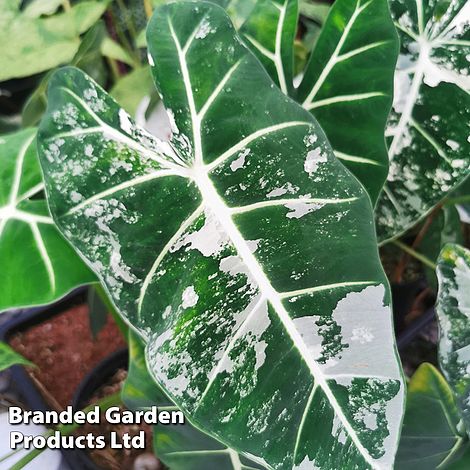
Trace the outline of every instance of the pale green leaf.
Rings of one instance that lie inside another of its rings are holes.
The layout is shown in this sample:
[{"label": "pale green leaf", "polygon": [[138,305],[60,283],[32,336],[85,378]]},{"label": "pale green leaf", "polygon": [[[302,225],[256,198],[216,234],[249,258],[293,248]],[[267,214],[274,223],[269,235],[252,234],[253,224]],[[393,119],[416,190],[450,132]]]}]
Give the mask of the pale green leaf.
[{"label": "pale green leaf", "polygon": [[26,359],[21,355],[11,348],[9,345],[2,341],[0,344],[0,372],[14,365],[20,364],[23,365],[30,365],[28,366],[34,365]]},{"label": "pale green leaf", "polygon": [[148,66],[143,66],[135,69],[117,81],[110,93],[131,116],[135,116],[139,105],[145,97],[150,97],[154,90],[150,69]]},{"label": "pale green leaf", "polygon": [[439,284],[439,292],[436,306],[440,327],[439,357],[442,369],[454,393],[468,432],[470,433],[470,377],[469,373],[470,367],[470,251],[458,245],[450,244],[444,247],[440,255],[437,269]]},{"label": "pale green leaf", "polygon": [[445,380],[437,369],[430,364],[424,363],[416,371],[409,382],[405,415],[396,464],[396,470],[417,470],[448,469],[450,464],[459,461],[464,451],[469,448],[469,443],[459,424],[460,418],[451,390]]},{"label": "pale green leaf", "polygon": [[112,39],[107,35],[103,40],[101,44],[101,53],[105,56],[122,62],[131,66],[135,66],[135,61],[125,49],[118,43]]},{"label": "pale green leaf", "polygon": [[[51,211],[58,226],[98,275],[119,310],[146,340],[147,363],[154,378],[192,423],[227,445],[275,469],[349,464],[361,468],[389,468],[393,462],[402,414],[403,383],[394,345],[388,284],[378,259],[370,198],[356,179],[336,159],[324,134],[312,115],[281,93],[238,36],[223,9],[208,3],[178,2],[156,9],[148,31],[150,61],[158,90],[172,122],[172,141],[162,142],[135,125],[129,115],[84,74],[73,68],[62,69],[51,80],[48,111],[40,127],[39,147]],[[85,168],[77,177],[65,171],[67,164]]]},{"label": "pale green leaf", "polygon": [[70,62],[80,45],[80,35],[92,26],[105,11],[108,0],[84,1],[75,5],[68,11],[47,17],[31,18],[21,11],[19,0],[6,0],[0,11],[0,42],[2,46],[0,52],[0,81],[12,78],[28,76],[51,69],[58,65]]},{"label": "pale green leaf", "polygon": [[395,97],[386,132],[389,143],[390,170],[387,182],[377,207],[377,220],[379,239],[383,241],[396,237],[414,225],[451,191],[464,181],[470,170],[470,148],[469,133],[470,111],[470,4],[465,0],[457,0],[450,2],[432,2],[428,0],[391,0],[391,6],[401,41],[401,48],[395,79]]},{"label": "pale green leaf", "polygon": [[[49,214],[45,198],[41,193],[44,189],[41,172],[37,158],[35,141],[36,129],[28,129],[12,134],[0,136],[0,311],[15,307],[46,304],[61,297],[76,286],[90,282],[95,279],[93,275],[78,258],[72,249],[57,231]],[[77,166],[64,171],[77,172]]]}]

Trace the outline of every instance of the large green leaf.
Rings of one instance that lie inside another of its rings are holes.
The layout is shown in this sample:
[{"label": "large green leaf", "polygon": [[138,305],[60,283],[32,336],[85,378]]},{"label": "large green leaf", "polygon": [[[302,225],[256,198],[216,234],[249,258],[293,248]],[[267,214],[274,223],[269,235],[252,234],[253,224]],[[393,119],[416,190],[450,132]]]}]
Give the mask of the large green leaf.
[{"label": "large green leaf", "polygon": [[[57,225],[99,276],[119,310],[145,338],[148,364],[156,380],[193,423],[234,449],[274,468],[335,468],[346,463],[357,468],[387,468],[392,465],[402,416],[403,384],[394,346],[388,285],[378,258],[370,198],[356,179],[336,160],[323,132],[312,115],[281,93],[239,38],[223,9],[210,3],[178,2],[157,9],[148,29],[150,59],[157,86],[172,122],[172,142],[162,142],[135,125],[130,116],[86,76],[76,69],[64,69],[51,79],[48,111],[42,123],[38,141],[50,207]],[[84,169],[76,176],[65,170],[70,165]]]},{"label": "large green leaf", "polygon": [[0,44],[2,45],[0,55],[0,81],[18,77],[22,77],[38,73],[68,62],[73,58],[80,45],[80,34],[84,32],[98,20],[106,8],[108,0],[90,0],[81,2],[75,5],[68,11],[48,17],[31,17],[27,11],[20,11],[21,0],[3,0],[0,11]]},{"label": "large green leaf", "polygon": [[[0,137],[0,312],[8,308],[44,304],[48,303],[62,296],[76,286],[95,280],[94,276],[79,259],[73,250],[55,228],[49,214],[46,201],[41,194],[44,188],[35,146],[36,129],[29,129]],[[71,167],[66,170],[76,174],[78,167]]]},{"label": "large green leaf", "polygon": [[382,241],[395,237],[411,227],[469,175],[470,167],[470,150],[469,133],[470,111],[470,68],[469,64],[470,44],[470,4],[464,0],[432,2],[428,0],[392,0],[391,5],[401,40],[401,48],[395,80],[395,98],[386,134],[389,139],[390,170],[387,182],[377,207],[377,221],[379,237]]},{"label": "large green leaf", "polygon": [[337,0],[332,7],[305,70],[298,89],[294,89],[292,79],[293,45],[297,24],[297,0],[260,0],[241,30],[248,44],[256,54],[272,77],[284,92],[292,96],[316,117],[324,130],[337,156],[358,178],[366,188],[373,202],[377,200],[388,172],[388,159],[384,136],[385,125],[392,101],[393,75],[398,50],[397,37],[389,12],[387,0]]},{"label": "large green leaf", "polygon": [[[159,426],[153,426],[154,446],[157,457],[173,470],[230,470],[255,470],[261,467],[245,458],[226,446],[206,435],[187,422],[183,424]],[[145,360],[144,345],[135,334],[131,333],[129,337],[129,345],[130,351],[128,376],[122,390],[122,399],[128,408],[134,410],[141,410],[156,405],[161,410],[175,411],[179,409],[171,402],[149,374]]]},{"label": "large green leaf", "polygon": [[408,385],[406,410],[396,464],[397,470],[417,470],[448,469],[453,462],[459,461],[464,451],[470,447],[464,431],[459,423],[460,417],[451,390],[439,371],[430,364],[424,363],[418,369],[412,377]]},{"label": "large green leaf", "polygon": [[439,346],[439,354],[442,369],[456,397],[459,408],[468,430],[470,431],[470,377],[469,373],[470,367],[470,251],[458,245],[450,244],[444,247],[439,258],[438,267],[439,293],[436,308],[439,320],[441,336]]}]

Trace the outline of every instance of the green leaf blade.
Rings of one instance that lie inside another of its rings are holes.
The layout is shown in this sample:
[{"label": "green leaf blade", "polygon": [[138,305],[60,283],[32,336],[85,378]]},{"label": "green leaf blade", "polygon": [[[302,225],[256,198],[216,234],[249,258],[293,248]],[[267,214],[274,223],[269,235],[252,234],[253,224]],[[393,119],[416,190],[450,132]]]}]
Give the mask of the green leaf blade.
[{"label": "green leaf blade", "polygon": [[3,342],[0,342],[0,372],[14,365],[22,365],[33,366],[33,364],[18,353],[14,350],[7,344]]},{"label": "green leaf blade", "polygon": [[61,297],[75,287],[94,281],[94,276],[77,257],[70,245],[65,241],[54,226],[44,199],[39,197],[44,187],[35,146],[36,129],[28,129],[16,133],[3,136],[0,141],[0,152],[2,163],[0,174],[1,187],[0,200],[0,262],[2,269],[0,276],[0,312],[9,308],[46,304]]},{"label": "green leaf blade", "polygon": [[[389,142],[390,173],[382,195],[377,207],[376,215],[379,239],[383,241],[397,237],[421,219],[450,192],[463,182],[470,170],[470,144],[468,140],[468,123],[470,119],[470,83],[468,76],[470,69],[467,57],[470,51],[470,29],[468,25],[469,4],[463,1],[449,3],[444,14],[437,12],[442,3],[433,4],[427,1],[419,2],[409,1],[402,5],[399,1],[390,3],[402,44],[395,80],[395,97],[386,132]],[[422,20],[418,21],[418,13],[424,11]]]},{"label": "green leaf blade", "polygon": [[[222,9],[209,4],[181,2],[158,9],[149,27],[148,42],[155,82],[172,121],[173,138],[169,143],[160,142],[138,127],[104,92],[76,69],[64,69],[52,78],[48,112],[38,135],[51,210],[60,228],[100,277],[121,313],[138,329],[147,343],[146,352],[151,374],[192,423],[235,450],[271,468],[329,465],[335,452],[365,467],[391,467],[401,418],[403,385],[393,343],[388,288],[375,248],[371,201],[362,187],[335,158],[324,135],[314,118],[277,89],[240,40]],[[78,179],[64,173],[67,162],[78,163],[87,170]],[[332,266],[327,251],[348,254],[347,266]],[[366,344],[372,342],[383,363],[364,356]],[[322,439],[315,439],[312,423],[324,423]],[[72,103],[75,123],[66,124],[65,108]],[[346,242],[337,231],[336,219],[351,236]],[[356,401],[353,414],[345,410],[354,395]],[[71,200],[72,190],[81,194],[80,202]],[[273,367],[278,367],[282,382],[272,375]],[[51,150],[62,139],[56,156]],[[336,335],[345,340],[338,346]],[[266,429],[271,429],[267,446]]]},{"label": "green leaf blade", "polygon": [[397,458],[397,468],[405,470],[426,470],[432,468],[453,468],[446,465],[458,459],[461,452],[468,447],[468,440],[458,432],[459,414],[450,388],[438,370],[430,364],[424,363],[418,369],[409,381],[405,418]]},{"label": "green leaf blade", "polygon": [[[107,6],[108,0],[89,0],[73,5],[69,11],[46,17],[28,17],[28,10],[20,11],[20,2],[12,2],[0,12],[0,42],[5,45],[0,55],[0,81],[37,74],[68,62],[73,58],[80,45],[80,36],[96,22],[104,12]],[[10,38],[15,38],[14,42]]]},{"label": "green leaf blade", "polygon": [[314,114],[325,131],[336,155],[365,186],[374,204],[379,196],[388,171],[388,158],[383,135],[388,114],[392,103],[393,85],[393,72],[398,51],[397,37],[391,20],[387,2],[379,0],[364,2],[336,1],[332,7],[311,56],[301,83],[296,94],[296,99]]}]

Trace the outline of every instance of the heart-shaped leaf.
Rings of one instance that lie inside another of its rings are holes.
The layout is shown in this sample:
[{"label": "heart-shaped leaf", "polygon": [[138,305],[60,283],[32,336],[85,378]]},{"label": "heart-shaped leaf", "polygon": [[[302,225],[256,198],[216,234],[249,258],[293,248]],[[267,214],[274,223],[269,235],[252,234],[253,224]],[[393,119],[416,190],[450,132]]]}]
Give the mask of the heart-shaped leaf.
[{"label": "heart-shaped leaf", "polygon": [[[212,438],[206,435],[187,422],[183,424],[153,426],[153,435],[154,447],[157,457],[173,470],[198,470],[202,468],[206,470],[255,470],[263,468]],[[171,402],[149,374],[145,360],[144,346],[135,333],[130,333],[129,338],[129,369],[127,378],[122,390],[122,399],[128,408],[134,410],[142,410],[157,405],[159,410],[178,411],[177,407]]]},{"label": "heart-shaped leaf", "polygon": [[31,17],[28,13],[28,9],[20,11],[21,0],[3,0],[0,11],[0,43],[2,47],[0,54],[0,81],[35,74],[69,62],[78,50],[80,43],[80,35],[93,25],[100,17],[106,9],[108,0],[90,0],[81,2],[73,6],[67,11],[48,17]]},{"label": "heart-shaped leaf", "polygon": [[444,247],[439,257],[438,266],[439,293],[436,308],[439,320],[441,336],[439,346],[439,354],[442,369],[454,393],[468,432],[470,433],[470,377],[468,372],[470,365],[470,251],[458,245],[450,244]]},{"label": "heart-shaped leaf", "polygon": [[297,0],[260,0],[241,30],[250,47],[282,90],[292,96],[316,117],[324,130],[337,156],[358,178],[367,190],[374,204],[377,199],[387,176],[388,160],[384,136],[384,130],[392,99],[393,75],[398,49],[397,37],[389,12],[387,0],[338,0],[333,4],[303,75],[298,90],[293,87],[293,43],[297,26]]},{"label": "heart-shaped leaf", "polygon": [[401,48],[395,80],[395,93],[394,102],[386,133],[389,141],[390,173],[377,208],[377,221],[379,237],[382,241],[395,237],[410,228],[468,176],[470,169],[470,148],[469,133],[470,111],[470,67],[468,58],[470,53],[470,4],[465,0],[458,0],[450,2],[432,2],[428,0],[391,0],[391,7],[401,39]]},{"label": "heart-shaped leaf", "polygon": [[46,201],[40,193],[44,188],[35,146],[36,129],[29,129],[0,137],[0,312],[9,308],[50,303],[62,296],[76,286],[96,280],[54,226],[49,214]]},{"label": "heart-shaped leaf", "polygon": [[[173,140],[163,143],[135,125],[129,115],[84,74],[68,67],[51,78],[48,110],[40,129],[39,146],[51,211],[58,226],[99,276],[121,313],[132,323],[146,341],[147,361],[152,375],[193,424],[238,451],[271,468],[330,467],[346,464],[366,468],[389,468],[393,462],[402,414],[403,384],[394,346],[387,282],[378,259],[370,198],[356,179],[335,158],[325,136],[312,115],[281,93],[239,38],[223,9],[210,3],[180,2],[157,8],[148,30],[150,61],[158,89],[172,122]],[[67,169],[76,166],[83,170],[76,176]]]},{"label": "heart-shaped leaf", "polygon": [[397,455],[396,468],[400,470],[422,470],[455,468],[448,466],[460,459],[465,449],[469,449],[470,445],[459,423],[460,418],[452,392],[441,373],[431,364],[423,363],[413,375],[408,385],[406,409],[399,447]]}]

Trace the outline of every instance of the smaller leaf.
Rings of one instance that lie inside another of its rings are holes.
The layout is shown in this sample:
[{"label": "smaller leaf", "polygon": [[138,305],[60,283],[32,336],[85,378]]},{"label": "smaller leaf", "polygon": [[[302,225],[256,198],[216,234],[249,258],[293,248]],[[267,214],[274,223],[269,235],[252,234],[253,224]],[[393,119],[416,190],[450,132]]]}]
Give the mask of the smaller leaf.
[{"label": "smaller leaf", "polygon": [[13,365],[17,364],[21,364],[31,366],[33,366],[33,364],[21,355],[14,350],[7,344],[4,342],[0,342],[0,372],[8,368]]},{"label": "smaller leaf", "polygon": [[86,31],[97,21],[107,8],[108,0],[83,1],[75,5],[68,11],[46,17],[30,18],[19,8],[20,2],[13,0],[6,0],[0,10],[0,43],[9,47],[2,47],[0,54],[0,81],[19,77],[23,77],[49,70],[61,64],[70,62],[79,48],[80,42],[80,35]]},{"label": "smaller leaf", "polygon": [[140,48],[144,48],[147,47],[146,30],[147,29],[144,29],[138,33],[136,38],[135,43],[136,47]]},{"label": "smaller leaf", "polygon": [[468,433],[470,434],[470,376],[468,372],[470,368],[470,251],[456,244],[448,244],[443,249],[439,258],[437,271],[439,283],[439,292],[436,306],[440,327],[439,359],[442,369],[454,394]]},{"label": "smaller leaf", "polygon": [[[95,278],[88,268],[84,265],[70,246],[59,233],[52,221],[43,194],[44,185],[36,151],[36,129],[26,129],[19,132],[2,136],[0,142],[0,312],[10,308],[46,304],[58,299],[77,286],[93,282]],[[76,166],[66,171],[78,171]]]},{"label": "smaller leaf", "polygon": [[133,116],[135,116],[139,105],[145,97],[150,95],[155,92],[149,66],[144,66],[135,69],[119,80],[111,90],[110,94],[116,99],[127,112]]},{"label": "smaller leaf", "polygon": [[445,380],[436,368],[428,363],[423,363],[409,381],[406,409],[401,438],[396,459],[396,468],[400,470],[428,470],[437,468],[448,468],[443,465],[459,459],[461,453],[468,447],[468,442],[465,435],[460,432],[459,425],[460,417],[451,391]]},{"label": "smaller leaf", "polygon": [[[104,22],[100,21],[95,25],[84,35],[77,52],[70,63],[90,73],[88,65],[92,62],[93,66],[91,72],[94,79],[101,83],[102,82],[97,75],[100,69],[96,65],[96,59],[100,57],[99,47],[103,40],[105,33]],[[22,123],[24,127],[28,127],[37,125],[45,111],[47,104],[47,89],[49,81],[53,71],[49,71],[42,79],[32,94],[25,103],[22,113]]]},{"label": "smaller leaf", "polygon": [[108,36],[106,36],[101,44],[101,53],[105,56],[122,62],[128,65],[133,66],[135,65],[135,61],[127,51],[118,43],[112,39]]}]

